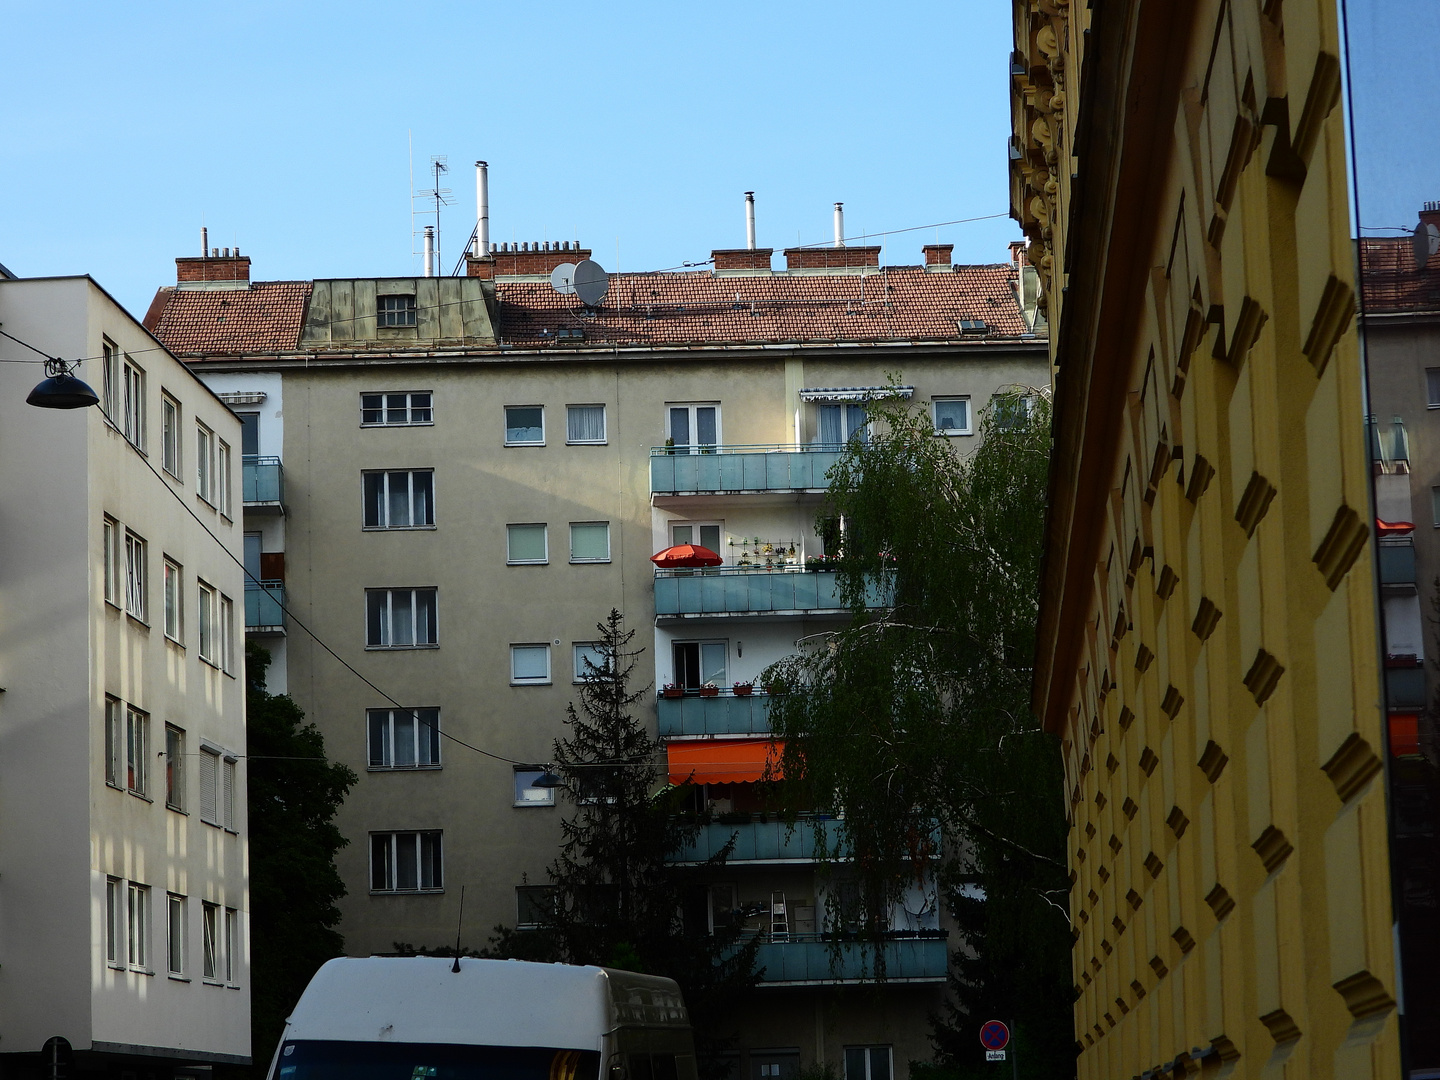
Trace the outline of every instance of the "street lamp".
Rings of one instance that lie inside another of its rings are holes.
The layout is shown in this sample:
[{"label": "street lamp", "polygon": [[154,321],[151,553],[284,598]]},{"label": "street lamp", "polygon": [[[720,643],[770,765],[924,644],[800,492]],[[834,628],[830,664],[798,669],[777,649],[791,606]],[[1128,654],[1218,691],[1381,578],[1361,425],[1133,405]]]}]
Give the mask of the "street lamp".
[{"label": "street lamp", "polygon": [[78,363],[68,365],[61,359],[46,359],[45,366],[47,377],[34,388],[27,397],[27,404],[41,408],[58,409],[75,409],[98,405],[99,398],[90,386],[70,372]]}]

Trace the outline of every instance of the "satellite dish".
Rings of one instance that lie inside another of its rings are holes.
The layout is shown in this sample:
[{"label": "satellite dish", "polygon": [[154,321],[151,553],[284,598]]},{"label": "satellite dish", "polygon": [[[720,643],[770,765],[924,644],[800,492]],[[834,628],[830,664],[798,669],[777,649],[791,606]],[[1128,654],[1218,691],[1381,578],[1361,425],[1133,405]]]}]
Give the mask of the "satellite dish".
[{"label": "satellite dish", "polygon": [[573,280],[574,291],[583,304],[591,307],[599,305],[608,290],[609,276],[597,262],[587,259],[578,264],[575,268]]},{"label": "satellite dish", "polygon": [[575,293],[574,277],[576,269],[576,264],[567,262],[559,265],[552,271],[550,279],[553,289],[562,294],[567,295]]},{"label": "satellite dish", "polygon": [[1412,251],[1415,263],[1417,269],[1424,269],[1428,263],[1430,257],[1440,251],[1440,228],[1435,225],[1422,222],[1416,226],[1412,238]]}]

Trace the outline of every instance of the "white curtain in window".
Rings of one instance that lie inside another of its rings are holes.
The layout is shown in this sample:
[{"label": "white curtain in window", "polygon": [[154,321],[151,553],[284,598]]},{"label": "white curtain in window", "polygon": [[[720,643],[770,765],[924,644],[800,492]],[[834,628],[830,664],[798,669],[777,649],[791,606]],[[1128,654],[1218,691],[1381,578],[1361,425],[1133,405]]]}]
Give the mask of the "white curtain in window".
[{"label": "white curtain in window", "polygon": [[567,440],[571,442],[600,442],[605,440],[605,410],[602,404],[592,406],[569,406],[567,416]]}]

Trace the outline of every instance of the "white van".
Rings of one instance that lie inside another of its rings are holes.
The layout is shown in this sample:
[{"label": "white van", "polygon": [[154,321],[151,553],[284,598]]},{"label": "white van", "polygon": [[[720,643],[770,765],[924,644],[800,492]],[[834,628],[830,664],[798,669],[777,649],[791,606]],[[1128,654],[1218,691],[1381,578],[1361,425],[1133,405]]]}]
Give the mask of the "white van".
[{"label": "white van", "polygon": [[602,1080],[697,1080],[690,1022],[678,987],[672,980],[606,968],[462,958],[456,971],[453,959],[425,957],[335,958],[318,969],[289,1018],[270,1069],[269,1080]]}]

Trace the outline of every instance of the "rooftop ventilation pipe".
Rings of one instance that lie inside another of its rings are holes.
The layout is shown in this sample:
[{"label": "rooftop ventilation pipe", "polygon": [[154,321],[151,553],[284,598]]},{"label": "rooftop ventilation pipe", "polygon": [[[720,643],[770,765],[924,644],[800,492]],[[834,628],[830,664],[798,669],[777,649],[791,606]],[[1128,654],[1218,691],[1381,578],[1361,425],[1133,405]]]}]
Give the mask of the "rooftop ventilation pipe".
[{"label": "rooftop ventilation pipe", "polygon": [[424,233],[424,276],[428,278],[434,276],[434,226],[425,226]]},{"label": "rooftop ventilation pipe", "polygon": [[845,246],[844,239],[844,225],[843,202],[834,202],[834,246],[838,248]]},{"label": "rooftop ventilation pipe", "polygon": [[746,191],[745,196],[747,250],[756,250],[756,232],[754,191]]},{"label": "rooftop ventilation pipe", "polygon": [[477,186],[477,215],[478,219],[476,243],[476,256],[483,258],[490,254],[488,180],[488,165],[484,160],[475,162]]},{"label": "rooftop ventilation pipe", "polygon": [[203,225],[201,231],[202,248],[201,257],[204,258],[208,253],[208,229]]}]

